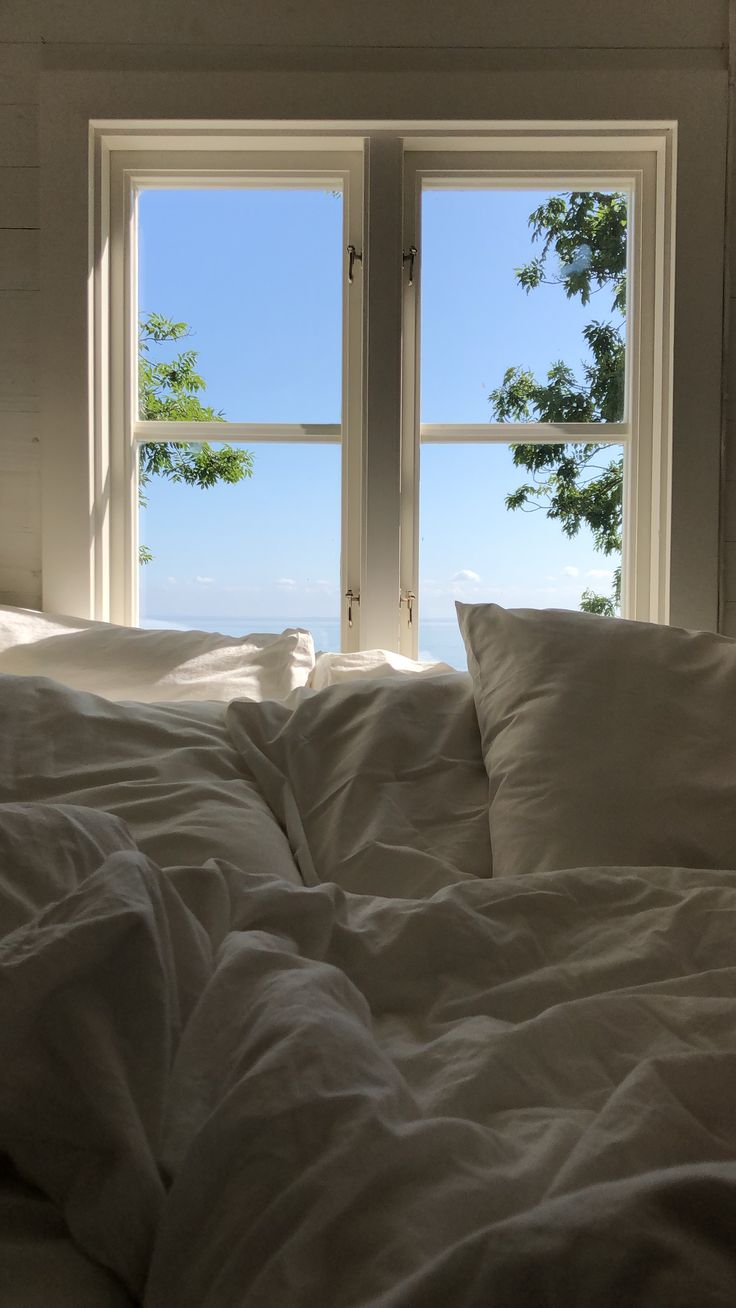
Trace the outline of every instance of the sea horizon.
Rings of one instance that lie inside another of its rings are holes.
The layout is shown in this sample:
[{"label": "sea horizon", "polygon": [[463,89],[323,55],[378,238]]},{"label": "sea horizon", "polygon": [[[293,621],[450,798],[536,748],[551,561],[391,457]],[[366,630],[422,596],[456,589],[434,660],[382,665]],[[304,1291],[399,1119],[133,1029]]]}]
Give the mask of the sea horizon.
[{"label": "sea horizon", "polygon": [[[233,637],[256,633],[277,633],[291,627],[306,629],[311,632],[317,652],[337,652],[340,648],[340,617],[264,615],[198,615],[178,614],[151,614],[140,617],[140,627],[152,629],[181,629],[214,632]],[[456,619],[452,618],[422,619],[419,625],[419,657],[422,662],[445,662],[464,671],[466,667],[465,650]]]}]

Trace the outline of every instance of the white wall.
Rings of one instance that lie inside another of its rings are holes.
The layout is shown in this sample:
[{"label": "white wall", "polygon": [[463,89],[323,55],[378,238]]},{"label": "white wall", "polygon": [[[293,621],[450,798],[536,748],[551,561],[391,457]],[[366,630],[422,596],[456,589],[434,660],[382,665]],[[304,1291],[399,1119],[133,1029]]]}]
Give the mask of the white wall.
[{"label": "white wall", "polygon": [[730,9],[728,134],[729,132],[726,239],[725,243],[724,312],[722,497],[721,512],[720,629],[730,636],[736,636],[736,3],[731,0]]},{"label": "white wall", "polygon": [[[41,602],[38,303],[40,299],[38,114],[42,87],[69,69],[92,87],[129,79],[137,115],[146,114],[146,95],[153,109],[154,86],[184,113],[195,89],[228,82],[228,101],[245,117],[333,115],[346,117],[471,116],[492,117],[504,102],[517,117],[540,79],[552,77],[565,87],[563,116],[574,116],[577,87],[590,104],[597,85],[610,85],[608,116],[630,118],[635,88],[641,116],[683,119],[682,156],[692,188],[679,199],[682,233],[722,232],[729,14],[728,0],[463,0],[447,6],[424,0],[208,0],[67,0],[5,0],[0,9],[0,602],[34,605]],[[684,596],[702,592],[704,625],[714,622],[718,569],[714,564],[718,529],[720,416],[714,413],[713,392],[720,379],[721,344],[705,331],[698,358],[683,358],[675,398],[674,510],[682,526],[672,561]],[[693,236],[678,245],[678,296],[690,314],[720,307],[721,289],[717,258],[699,279]],[[724,498],[725,547],[721,601],[726,621],[736,630],[736,459],[728,462]],[[702,457],[698,457],[692,434],[702,419]],[[736,383],[729,415],[736,420]]]},{"label": "white wall", "polygon": [[40,510],[40,442],[37,340],[39,288],[38,224],[38,142],[37,121],[39,46],[32,44],[4,44],[0,45],[0,602],[38,604],[41,595]]}]

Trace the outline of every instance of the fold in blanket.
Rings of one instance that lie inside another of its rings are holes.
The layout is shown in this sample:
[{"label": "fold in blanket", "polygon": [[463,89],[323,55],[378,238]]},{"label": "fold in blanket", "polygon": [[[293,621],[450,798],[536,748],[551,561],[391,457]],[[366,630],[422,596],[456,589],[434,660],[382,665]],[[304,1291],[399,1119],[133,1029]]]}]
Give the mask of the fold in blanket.
[{"label": "fold in blanket", "polygon": [[551,1305],[726,1308],[735,1298],[736,1126],[731,1100],[736,1062],[736,873],[669,869],[587,869],[454,886],[423,902],[348,895],[331,885],[303,888],[220,864],[162,872],[136,852],[124,849],[3,940],[0,951],[0,1146],[23,1177],[54,1201],[80,1248],[150,1307],[410,1308]]}]

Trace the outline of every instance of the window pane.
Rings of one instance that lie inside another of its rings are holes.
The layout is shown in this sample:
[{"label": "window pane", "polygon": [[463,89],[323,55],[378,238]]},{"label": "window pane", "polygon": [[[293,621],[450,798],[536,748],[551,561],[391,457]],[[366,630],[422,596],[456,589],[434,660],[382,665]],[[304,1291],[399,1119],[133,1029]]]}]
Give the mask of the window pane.
[{"label": "window pane", "polygon": [[426,423],[480,423],[488,421],[621,421],[624,416],[625,288],[627,249],[627,197],[617,192],[570,192],[522,189],[436,188],[425,182],[422,195],[421,352],[421,422]]},{"label": "window pane", "polygon": [[279,631],[288,626],[303,626],[313,631],[319,649],[340,649],[340,609],[341,448],[339,444],[253,443],[253,475],[232,486],[221,482],[205,490],[155,475],[145,488],[147,504],[140,509],[140,541],[154,557],[140,567],[140,621],[143,626],[182,626],[242,635],[252,631]]},{"label": "window pane", "polygon": [[[139,317],[141,321],[140,416],[144,418],[197,418],[197,403],[214,409],[214,414],[235,422],[340,423],[341,417],[343,202],[339,189],[281,187],[146,189],[139,192]],[[152,314],[183,325],[180,340],[151,340]],[[167,384],[165,367],[181,356],[174,385]],[[206,389],[197,389],[192,373],[203,379]],[[151,364],[160,370],[151,376]]]},{"label": "window pane", "polygon": [[[510,446],[502,444],[423,443],[421,450],[419,607],[419,658],[443,660],[462,669],[467,664],[455,614],[455,600],[471,603],[494,602],[507,607],[578,608],[585,592],[608,600],[613,594],[620,553],[604,554],[598,550],[592,533],[584,524],[573,538],[566,537],[559,521],[548,519],[543,496],[530,496],[526,507],[513,510],[506,508],[506,496],[535,478],[514,464]],[[616,486],[620,487],[621,445],[608,445],[592,454],[578,480],[581,485],[596,481],[616,499]],[[566,446],[567,451],[584,455],[583,446]]]}]

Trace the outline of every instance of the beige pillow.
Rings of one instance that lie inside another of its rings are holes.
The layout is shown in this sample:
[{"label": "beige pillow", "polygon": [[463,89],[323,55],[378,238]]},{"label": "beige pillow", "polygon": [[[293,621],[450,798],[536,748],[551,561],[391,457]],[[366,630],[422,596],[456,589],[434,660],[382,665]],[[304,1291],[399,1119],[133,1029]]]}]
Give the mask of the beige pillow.
[{"label": "beige pillow", "polygon": [[236,701],[225,712],[231,737],[289,839],[294,856],[306,884],[332,880],[350,892],[420,898],[456,881],[491,875],[487,811],[487,784],[469,676],[452,672],[448,675],[366,678],[329,687],[304,699],[291,714],[283,704]]},{"label": "beige pillow", "polygon": [[[288,844],[256,786],[244,770],[224,722],[225,707],[220,704],[118,704],[41,678],[0,676],[0,804],[36,802],[98,810],[123,822],[142,853],[163,867],[196,866],[211,858],[223,859],[248,872],[276,871],[283,878],[301,884]],[[60,843],[43,836],[47,849]]]},{"label": "beige pillow", "polygon": [[0,673],[49,677],[74,689],[88,691],[113,701],[157,702],[218,700],[227,702],[236,697],[282,700],[305,684],[315,662],[312,636],[302,629],[287,629],[280,634],[258,633],[235,637],[195,630],[148,630],[10,607],[0,607]]},{"label": "beige pillow", "polygon": [[490,782],[490,823],[494,876],[582,866],[641,865],[736,868],[736,641],[713,634],[558,610],[504,610],[496,605],[456,605],[473,681],[485,763]]}]

